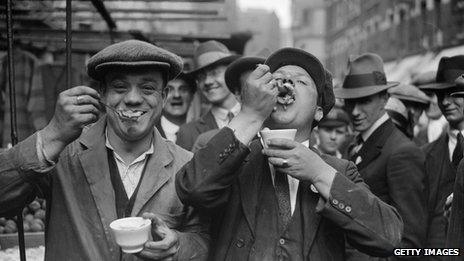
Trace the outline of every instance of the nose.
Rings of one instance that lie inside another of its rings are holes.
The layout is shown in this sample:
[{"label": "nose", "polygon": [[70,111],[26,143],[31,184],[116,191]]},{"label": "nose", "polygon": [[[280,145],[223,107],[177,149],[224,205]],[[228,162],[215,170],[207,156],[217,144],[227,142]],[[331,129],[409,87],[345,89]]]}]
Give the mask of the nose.
[{"label": "nose", "polygon": [[143,98],[141,94],[139,89],[136,87],[132,87],[129,92],[128,92],[124,98],[124,102],[128,105],[138,105],[142,103],[143,102]]},{"label": "nose", "polygon": [[361,114],[361,110],[359,104],[357,103],[356,102],[353,106],[352,111],[351,113],[353,117],[356,117],[360,115]]},{"label": "nose", "polygon": [[214,77],[213,77],[209,74],[207,74],[205,78],[204,85],[205,83],[205,87],[206,86],[212,85],[214,81]]},{"label": "nose", "polygon": [[451,104],[452,101],[450,100],[452,99],[450,95],[446,94],[446,96],[445,94],[442,101],[442,105],[446,106]]},{"label": "nose", "polygon": [[329,138],[332,140],[335,140],[336,138],[336,130],[334,129],[332,130],[331,130],[329,134]]}]

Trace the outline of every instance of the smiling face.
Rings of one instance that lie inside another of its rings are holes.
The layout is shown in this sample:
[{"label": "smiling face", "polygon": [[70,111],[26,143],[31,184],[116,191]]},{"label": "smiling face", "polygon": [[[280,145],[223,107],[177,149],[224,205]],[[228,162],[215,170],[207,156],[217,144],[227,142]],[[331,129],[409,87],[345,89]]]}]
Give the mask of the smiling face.
[{"label": "smiling face", "polygon": [[189,86],[187,82],[182,79],[177,79],[169,81],[167,85],[165,91],[166,99],[166,103],[164,109],[164,113],[170,116],[176,117],[180,117],[186,115],[193,97],[192,86]]},{"label": "smiling face", "polygon": [[356,99],[349,99],[345,100],[345,105],[349,114],[351,114],[354,130],[362,133],[362,132],[366,131],[381,117],[385,114],[385,105],[388,99],[388,95],[385,93],[379,93],[373,95]]},{"label": "smiling face", "polygon": [[449,92],[438,92],[437,95],[438,101],[438,105],[441,111],[447,120],[453,128],[457,129],[461,129],[460,125],[464,125],[464,98],[460,97],[451,97]]},{"label": "smiling face", "polygon": [[227,66],[225,65],[219,65],[214,67],[205,69],[196,76],[197,85],[199,89],[208,101],[214,105],[220,106],[228,98],[232,95],[226,85],[224,76]]},{"label": "smiling face", "polygon": [[298,66],[292,65],[286,65],[276,70],[273,74],[273,79],[291,79],[294,85],[294,94],[295,100],[293,103],[285,105],[277,103],[276,105],[276,109],[269,117],[265,124],[272,129],[294,128],[299,129],[311,129],[311,125],[316,113],[322,113],[322,109],[317,104],[318,95],[316,86],[313,80],[306,70]]},{"label": "smiling face", "polygon": [[[104,103],[116,109],[119,113],[117,113],[112,110],[107,110],[108,120],[108,126],[113,129],[117,136],[125,141],[135,141],[140,140],[152,133],[155,124],[161,113],[163,106],[163,101],[162,92],[164,85],[164,80],[161,72],[151,69],[132,71],[125,69],[115,69],[105,75],[105,81],[106,89],[102,99]],[[123,116],[128,115],[132,116],[131,119]]]}]

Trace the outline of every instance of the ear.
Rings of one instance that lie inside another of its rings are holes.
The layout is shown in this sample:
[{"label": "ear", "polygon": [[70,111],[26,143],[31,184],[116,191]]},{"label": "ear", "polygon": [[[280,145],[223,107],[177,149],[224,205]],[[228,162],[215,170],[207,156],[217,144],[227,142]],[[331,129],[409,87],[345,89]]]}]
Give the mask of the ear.
[{"label": "ear", "polygon": [[321,107],[319,106],[317,106],[314,118],[314,120],[318,122],[322,119],[323,115],[323,111]]}]

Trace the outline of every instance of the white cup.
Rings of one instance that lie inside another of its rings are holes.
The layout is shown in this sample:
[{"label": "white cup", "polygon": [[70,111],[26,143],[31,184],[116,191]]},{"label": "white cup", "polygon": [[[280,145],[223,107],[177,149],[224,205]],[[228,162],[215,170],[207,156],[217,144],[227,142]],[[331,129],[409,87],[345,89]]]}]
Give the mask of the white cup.
[{"label": "white cup", "polygon": [[271,130],[266,128],[262,130],[261,129],[260,133],[263,143],[263,147],[267,148],[267,142],[269,139],[278,138],[282,138],[287,139],[294,140],[296,135],[297,129],[281,129]]},{"label": "white cup", "polygon": [[121,247],[122,251],[126,253],[135,253],[139,252],[143,249],[144,245],[149,239],[150,232],[151,228],[151,220],[140,217],[130,217],[126,218],[118,219],[110,223],[110,228],[111,228],[117,244]]}]

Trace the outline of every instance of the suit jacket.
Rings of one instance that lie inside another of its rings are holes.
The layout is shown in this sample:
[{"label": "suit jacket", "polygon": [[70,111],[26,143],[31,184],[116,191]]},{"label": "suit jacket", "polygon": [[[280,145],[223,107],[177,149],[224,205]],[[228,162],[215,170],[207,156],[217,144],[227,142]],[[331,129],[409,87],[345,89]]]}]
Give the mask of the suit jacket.
[{"label": "suit jacket", "polygon": [[[427,201],[425,184],[424,161],[424,155],[420,148],[404,135],[401,131],[396,128],[391,120],[388,120],[377,128],[364,143],[354,160],[361,175],[361,176],[368,185],[373,193],[385,202],[395,207],[401,215],[404,223],[404,232],[401,244],[402,248],[419,248],[424,247],[426,234],[427,208]],[[353,260],[357,260],[370,259],[353,251]]]},{"label": "suit jacket", "polygon": [[214,117],[210,109],[206,114],[199,119],[185,124],[181,126],[177,134],[176,144],[187,150],[191,151],[195,142],[197,138],[200,134],[208,131],[214,129],[218,129],[218,126]]},{"label": "suit jacket", "polygon": [[446,228],[448,223],[444,215],[444,207],[446,199],[453,191],[454,179],[456,172],[455,168],[450,161],[448,142],[448,136],[445,132],[440,138],[431,143],[427,144],[422,148],[426,156],[425,168],[426,167],[429,195],[428,199],[429,209],[428,234],[427,239],[427,247],[444,247],[446,236]]},{"label": "suit jacket", "polygon": [[[464,161],[461,160],[460,164],[458,166],[456,174],[456,178],[453,191],[453,202],[452,202],[450,218],[447,235],[447,238],[445,248],[457,248],[464,249]],[[448,257],[448,260],[459,260],[459,257]]]},{"label": "suit jacket", "polygon": [[[223,128],[204,148],[195,153],[193,159],[177,174],[176,183],[178,194],[183,202],[216,214],[216,224],[214,228],[212,260],[246,260],[253,249],[257,206],[259,185],[263,175],[270,175],[268,160],[261,154],[262,147],[260,141],[254,141],[251,145],[251,151],[236,139],[231,129]],[[345,235],[351,243],[370,254],[383,256],[390,255],[401,239],[402,221],[395,209],[382,201],[371,193],[359,175],[354,165],[350,162],[323,155],[324,160],[338,170],[330,192],[330,200],[326,202],[310,190],[310,183],[301,181],[302,213],[305,213],[303,220],[304,254],[305,260],[345,260]]]},{"label": "suit jacket", "polygon": [[219,129],[214,129],[200,134],[196,140],[192,148],[192,152],[194,153],[202,148],[206,146],[209,141],[212,138],[221,130]]},{"label": "suit jacket", "polygon": [[[111,184],[105,139],[106,120],[105,117],[84,132],[79,139],[69,144],[61,154],[55,168],[48,173],[39,173],[32,171],[39,163],[36,148],[36,133],[13,148],[0,154],[0,214],[14,213],[15,209],[20,209],[39,194],[45,194],[47,201],[46,251],[44,260],[119,260],[121,252],[109,227],[110,223],[117,218],[114,191]],[[154,153],[149,158],[133,208],[131,216],[141,216],[145,211],[159,214],[168,226],[179,231],[180,248],[179,260],[201,259],[207,257],[208,243],[207,226],[195,210],[181,203],[176,193],[174,185],[174,174],[191,158],[191,154],[163,138],[155,130]],[[123,260],[137,260],[135,255],[123,255]]]}]

